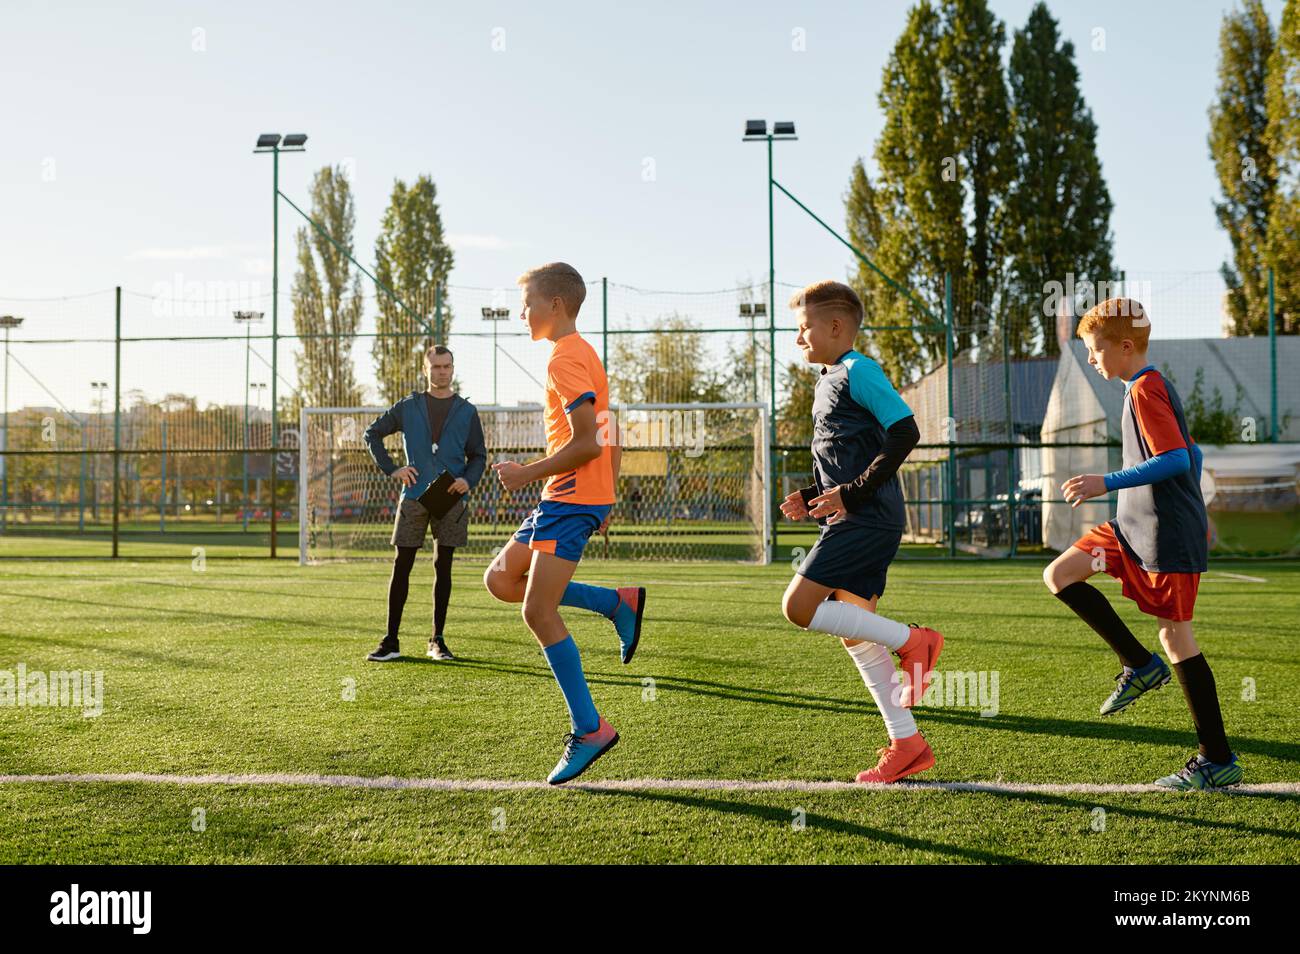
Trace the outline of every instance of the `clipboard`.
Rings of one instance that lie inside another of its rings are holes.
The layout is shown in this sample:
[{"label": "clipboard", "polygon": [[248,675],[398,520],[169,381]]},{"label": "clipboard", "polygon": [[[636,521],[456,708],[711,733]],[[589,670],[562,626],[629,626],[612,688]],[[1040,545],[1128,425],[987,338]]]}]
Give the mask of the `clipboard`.
[{"label": "clipboard", "polygon": [[454,479],[449,472],[444,470],[440,475],[418,499],[419,503],[428,511],[433,518],[440,519],[445,516],[456,503],[463,498],[464,494],[449,491]]}]

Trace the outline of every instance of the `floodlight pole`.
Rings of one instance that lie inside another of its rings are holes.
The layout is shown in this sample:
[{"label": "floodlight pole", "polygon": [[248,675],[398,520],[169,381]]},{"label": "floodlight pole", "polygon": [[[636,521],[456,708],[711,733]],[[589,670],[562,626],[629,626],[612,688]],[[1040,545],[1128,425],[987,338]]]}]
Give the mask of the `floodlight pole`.
[{"label": "floodlight pole", "polygon": [[278,162],[281,151],[298,152],[305,151],[306,135],[296,134],[283,138],[286,148],[281,147],[282,137],[278,133],[262,135],[254,153],[271,153],[273,164],[273,225],[272,311],[271,406],[270,493],[271,497],[271,520],[270,557],[275,558],[277,554],[278,524],[276,490],[276,461],[279,438],[278,418],[276,413],[278,374],[278,208],[280,194],[278,186]]},{"label": "floodlight pole", "polygon": [[[767,137],[769,236],[769,379],[770,419],[773,423],[773,434],[775,434],[776,406],[776,390],[775,317],[776,310],[775,299],[774,230],[774,186],[773,163],[773,135],[769,133]],[[775,470],[774,459],[770,462],[770,470]],[[774,456],[774,449],[769,449],[769,454]],[[775,529],[776,523],[773,519],[772,525]],[[773,502],[769,501],[770,507]]]},{"label": "floodlight pole", "polygon": [[4,423],[3,440],[0,446],[0,484],[0,533],[7,532],[9,501],[8,481],[9,461],[7,456],[10,421],[9,414],[9,391],[10,337],[11,329],[20,326],[24,319],[7,315],[0,318],[5,334],[3,388],[3,419]]},{"label": "floodlight pole", "polygon": [[[772,437],[768,450],[768,473],[775,473],[776,396],[775,314],[776,310],[775,285],[774,191],[776,186],[774,175],[773,143],[778,134],[777,123],[769,130],[764,122],[762,133],[755,130],[752,135],[747,125],[744,141],[766,141],[767,151],[767,176],[769,243],[769,294],[768,307],[769,329],[769,415]],[[769,495],[768,505],[771,531],[767,544],[775,557],[778,522],[775,518],[776,500]],[[794,140],[793,123],[787,128],[780,129],[780,138],[784,140]]]},{"label": "floodlight pole", "polygon": [[278,445],[278,424],[275,410],[277,397],[276,387],[278,375],[278,172],[279,145],[272,148],[273,156],[273,288],[271,307],[272,315],[271,421],[270,490],[271,517],[270,538],[270,558],[276,558],[278,533],[276,479],[276,449]]}]

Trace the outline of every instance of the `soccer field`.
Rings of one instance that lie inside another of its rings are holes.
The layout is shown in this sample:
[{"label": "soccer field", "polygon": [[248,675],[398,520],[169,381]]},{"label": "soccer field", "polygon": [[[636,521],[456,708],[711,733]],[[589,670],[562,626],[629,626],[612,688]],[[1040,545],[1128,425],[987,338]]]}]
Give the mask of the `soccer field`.
[{"label": "soccer field", "polygon": [[[598,706],[622,735],[620,743],[582,778],[589,786],[551,789],[539,784],[556,760],[567,721],[560,693],[515,608],[495,603],[481,588],[482,561],[460,561],[447,638],[460,661],[441,665],[425,659],[431,570],[426,555],[413,577],[400,663],[370,664],[362,659],[381,636],[387,566],[373,563],[301,568],[286,560],[209,560],[200,573],[187,560],[114,563],[98,560],[0,564],[0,672],[103,671],[103,712],[94,718],[72,707],[0,705],[0,862],[859,862],[1278,863],[1300,858],[1300,637],[1295,626],[1300,564],[1216,562],[1201,582],[1198,636],[1216,673],[1230,739],[1244,762],[1247,788],[1235,794],[1169,794],[1138,788],[1177,768],[1195,749],[1190,721],[1176,682],[1109,720],[1096,715],[1119,667],[1099,639],[1045,591],[1039,563],[907,562],[895,565],[880,611],[945,631],[940,683],[947,689],[984,683],[986,698],[941,697],[916,712],[939,762],[916,783],[876,789],[843,784],[874,762],[884,729],[858,674],[835,639],[791,628],[778,609],[791,567],[584,561],[577,576],[586,582],[643,583],[649,590],[646,630],[634,664],[619,666],[616,636],[603,618],[567,610]],[[1156,646],[1154,626],[1124,602],[1121,611],[1145,643]]]}]

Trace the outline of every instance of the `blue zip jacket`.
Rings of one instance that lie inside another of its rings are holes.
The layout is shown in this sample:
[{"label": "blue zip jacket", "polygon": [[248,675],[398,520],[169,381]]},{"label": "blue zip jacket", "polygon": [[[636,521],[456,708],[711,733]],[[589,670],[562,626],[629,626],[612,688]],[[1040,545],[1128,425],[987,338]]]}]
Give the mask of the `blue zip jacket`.
[{"label": "blue zip jacket", "polygon": [[407,461],[417,472],[417,483],[402,489],[403,499],[418,499],[445,469],[454,477],[464,477],[472,491],[486,470],[487,454],[481,422],[475,405],[457,394],[448,413],[438,446],[434,448],[425,392],[414,391],[369,424],[363,436],[372,457],[383,472],[391,476],[398,468],[382,442],[386,436],[401,432]]}]

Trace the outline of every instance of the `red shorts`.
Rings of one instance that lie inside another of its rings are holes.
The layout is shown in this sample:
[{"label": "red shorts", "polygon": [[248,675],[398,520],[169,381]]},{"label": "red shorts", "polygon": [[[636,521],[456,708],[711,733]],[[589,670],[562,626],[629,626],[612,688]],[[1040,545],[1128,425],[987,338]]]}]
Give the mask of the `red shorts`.
[{"label": "red shorts", "polygon": [[1123,595],[1134,602],[1142,612],[1159,618],[1180,621],[1191,620],[1199,584],[1200,573],[1161,573],[1147,571],[1121,546],[1111,525],[1103,524],[1091,530],[1072,545],[1076,548],[1089,553],[1102,550],[1104,561],[1103,571],[1121,582]]}]

